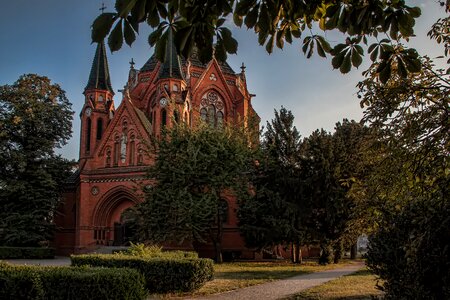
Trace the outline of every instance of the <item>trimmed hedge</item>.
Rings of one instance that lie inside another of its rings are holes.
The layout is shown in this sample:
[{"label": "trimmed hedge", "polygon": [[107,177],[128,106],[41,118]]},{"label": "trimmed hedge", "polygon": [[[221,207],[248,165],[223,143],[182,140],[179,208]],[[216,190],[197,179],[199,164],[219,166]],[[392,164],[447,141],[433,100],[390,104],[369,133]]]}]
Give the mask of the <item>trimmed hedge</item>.
[{"label": "trimmed hedge", "polygon": [[29,247],[5,247],[1,246],[0,249],[0,259],[22,259],[26,258],[41,259],[47,259],[55,257],[55,248]]},{"label": "trimmed hedge", "polygon": [[147,290],[151,293],[188,292],[198,289],[208,281],[213,279],[213,261],[209,259],[180,259],[158,258],[149,258],[116,254],[110,255],[100,255],[83,255],[71,256],[72,265],[77,266],[88,265],[98,267],[123,267],[136,269],[140,271],[144,276],[146,283]]},{"label": "trimmed hedge", "polygon": [[147,294],[144,285],[144,278],[138,271],[124,268],[118,269],[79,267],[50,267],[28,266],[17,266],[0,263],[0,299],[51,299],[55,300],[76,299],[145,299]]}]

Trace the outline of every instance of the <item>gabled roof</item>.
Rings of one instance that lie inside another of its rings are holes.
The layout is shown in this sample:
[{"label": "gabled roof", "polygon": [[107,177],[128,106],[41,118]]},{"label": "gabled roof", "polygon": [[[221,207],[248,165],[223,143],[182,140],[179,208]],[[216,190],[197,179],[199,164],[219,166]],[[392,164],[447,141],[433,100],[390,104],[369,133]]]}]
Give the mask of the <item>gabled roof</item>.
[{"label": "gabled roof", "polygon": [[[166,57],[165,61],[161,65],[160,71],[159,78],[183,78],[183,74],[182,67],[187,67],[187,60],[183,57],[177,54],[176,48],[173,40],[173,36],[169,35],[168,43],[168,47],[166,49]],[[149,72],[154,71],[158,63],[158,59],[154,53],[147,61],[140,70],[140,72]],[[198,51],[194,50],[189,60],[192,66],[194,66],[205,69],[209,66],[207,63],[205,64],[200,61],[198,57]],[[236,74],[229,64],[225,61],[226,62],[218,62],[222,72],[225,74],[229,74],[234,75]],[[172,72],[176,72],[170,77],[170,68],[172,68]]]},{"label": "gabled roof", "polygon": [[104,41],[99,43],[98,42],[94,58],[92,65],[88,82],[85,88],[85,90],[93,89],[106,90],[114,94],[111,83],[110,78],[109,70]]}]

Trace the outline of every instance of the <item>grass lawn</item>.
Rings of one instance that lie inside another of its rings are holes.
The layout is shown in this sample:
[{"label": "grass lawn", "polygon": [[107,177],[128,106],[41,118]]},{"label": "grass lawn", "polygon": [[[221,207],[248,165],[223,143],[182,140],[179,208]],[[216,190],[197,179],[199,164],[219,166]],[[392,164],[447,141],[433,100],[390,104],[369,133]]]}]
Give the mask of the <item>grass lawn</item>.
[{"label": "grass lawn", "polygon": [[338,279],[330,281],[324,284],[304,291],[294,296],[288,298],[285,300],[336,300],[340,299],[355,300],[370,300],[374,297],[381,296],[382,292],[375,288],[376,282],[375,276],[366,269],[364,269],[350,275],[344,276]]},{"label": "grass lawn", "polygon": [[214,266],[215,271],[214,280],[207,283],[201,289],[189,294],[166,295],[164,298],[207,295],[228,291],[253,285],[299,275],[342,267],[345,265],[357,263],[358,261],[343,260],[342,263],[322,266],[315,261],[305,261],[300,265],[295,265],[289,262],[284,261],[258,262],[238,262],[218,264]]}]

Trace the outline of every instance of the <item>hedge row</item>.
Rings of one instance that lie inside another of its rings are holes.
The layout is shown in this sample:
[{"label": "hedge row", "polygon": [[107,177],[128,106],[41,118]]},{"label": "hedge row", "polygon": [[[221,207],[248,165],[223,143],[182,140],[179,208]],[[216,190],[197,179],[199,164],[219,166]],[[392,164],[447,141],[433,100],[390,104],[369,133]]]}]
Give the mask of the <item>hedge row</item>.
[{"label": "hedge row", "polygon": [[81,267],[49,267],[27,266],[16,266],[0,263],[0,299],[54,299],[52,300],[80,299],[144,299],[147,295],[144,284],[144,278],[138,271],[126,268],[116,269]]},{"label": "hedge row", "polygon": [[132,268],[140,271],[145,278],[147,290],[151,293],[188,292],[198,289],[208,281],[213,279],[213,261],[209,259],[178,259],[152,258],[140,257],[116,254],[108,255],[95,255],[83,255],[71,256],[72,266],[83,266],[88,265],[96,267],[103,267]]},{"label": "hedge row", "polygon": [[55,248],[26,247],[0,247],[0,259],[10,259],[33,258],[40,259],[55,258]]}]

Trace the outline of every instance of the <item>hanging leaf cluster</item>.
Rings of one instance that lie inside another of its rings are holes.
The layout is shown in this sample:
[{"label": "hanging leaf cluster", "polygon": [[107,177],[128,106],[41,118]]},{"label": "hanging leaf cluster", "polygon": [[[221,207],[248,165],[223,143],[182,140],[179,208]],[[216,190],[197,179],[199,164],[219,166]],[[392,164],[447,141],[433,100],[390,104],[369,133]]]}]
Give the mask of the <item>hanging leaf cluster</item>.
[{"label": "hanging leaf cluster", "polygon": [[[108,43],[112,51],[117,51],[123,46],[123,39],[130,46],[139,32],[139,25],[145,22],[155,30],[149,37],[149,43],[157,48],[157,57],[162,60],[165,54],[164,48],[169,27],[174,32],[176,49],[185,57],[189,57],[194,49],[198,49],[199,58],[203,62],[209,61],[213,56],[222,61],[226,59],[228,54],[236,54],[238,43],[233,37],[230,24],[231,18],[238,27],[244,26],[255,31],[260,45],[264,46],[268,53],[272,53],[275,47],[282,49],[286,43],[291,44],[296,39],[300,39],[304,31],[309,32],[302,40],[302,50],[309,59],[315,52],[323,58],[328,54],[335,58],[332,66],[344,73],[349,72],[352,67],[357,67],[362,63],[364,52],[360,44],[367,44],[369,37],[377,38],[381,33],[385,33],[393,43],[414,36],[415,21],[421,14],[420,8],[408,6],[404,0],[344,1],[321,0],[309,1],[277,0],[157,0],[116,0],[115,13],[104,13],[97,17],[92,26],[92,40],[97,43],[108,36]],[[332,47],[324,37],[313,32],[315,23],[322,31],[338,30],[348,36],[345,42]],[[410,57],[417,65],[421,60]],[[405,65],[407,71],[411,70]]]}]

